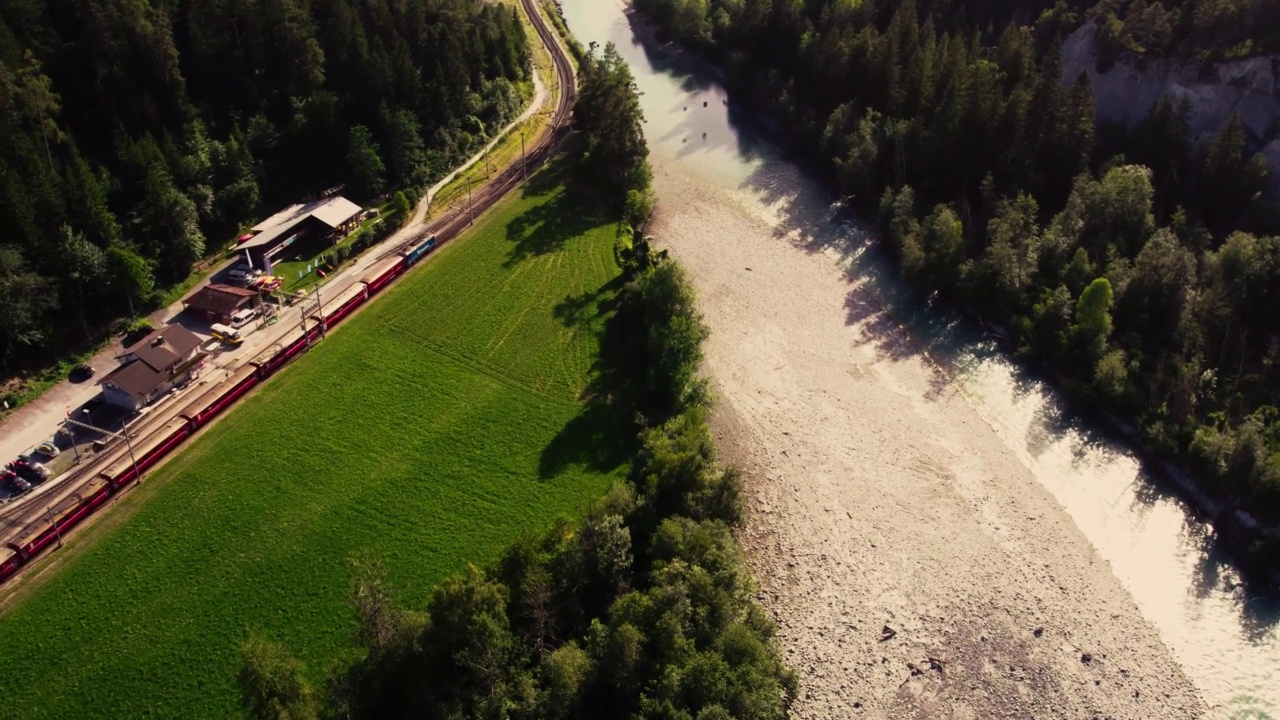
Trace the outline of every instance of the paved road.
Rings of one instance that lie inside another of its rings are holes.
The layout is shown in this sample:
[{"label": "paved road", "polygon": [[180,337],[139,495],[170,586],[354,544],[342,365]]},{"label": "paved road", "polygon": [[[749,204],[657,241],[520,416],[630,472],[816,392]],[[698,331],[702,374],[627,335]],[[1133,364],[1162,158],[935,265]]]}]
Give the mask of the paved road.
[{"label": "paved road", "polygon": [[[157,440],[164,435],[148,436],[168,425],[184,407],[210,391],[252,359],[273,355],[276,350],[298,337],[305,318],[316,314],[317,299],[310,298],[280,309],[276,323],[253,329],[239,348],[226,348],[212,342],[207,349],[213,351],[199,380],[131,422],[134,449]],[[435,232],[443,245],[467,228],[471,216],[459,207],[428,223],[421,223],[433,195],[457,174],[484,157],[488,146],[430,189],[419,203],[411,222],[325,282],[318,292],[324,314],[339,306],[362,288],[360,280],[379,273],[399,261],[398,250],[406,244]],[[117,445],[74,471],[48,483],[35,492],[0,509],[0,544],[20,541],[42,528],[50,516],[68,510],[100,485],[95,475],[127,456],[125,447]],[[82,403],[97,393],[97,385],[78,386],[63,382],[30,405],[13,414],[0,428],[0,452],[16,454],[35,442],[50,437],[71,402]],[[546,45],[556,67],[555,103],[548,128],[530,144],[527,161],[531,167],[541,163],[550,153],[566,122],[576,93],[576,78],[568,55],[559,38],[538,13],[535,0],[521,0],[541,41]],[[473,191],[473,208],[478,216],[520,183],[526,170],[517,161]],[[535,100],[513,126],[540,110],[549,91],[536,79]],[[118,342],[93,359],[99,373],[109,370],[119,349]],[[182,308],[180,303],[152,314],[157,324],[176,319]]]}]

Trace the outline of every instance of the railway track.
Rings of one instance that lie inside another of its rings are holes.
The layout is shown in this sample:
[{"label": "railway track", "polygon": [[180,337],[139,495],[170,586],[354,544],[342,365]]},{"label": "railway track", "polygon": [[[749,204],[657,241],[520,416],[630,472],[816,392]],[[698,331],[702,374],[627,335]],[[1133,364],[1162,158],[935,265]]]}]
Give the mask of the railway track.
[{"label": "railway track", "polygon": [[[476,215],[482,214],[520,183],[525,173],[525,166],[536,168],[544,162],[567,129],[573,104],[577,93],[576,79],[573,65],[555,30],[549,27],[538,11],[538,0],[521,0],[522,5],[530,18],[540,41],[547,48],[556,71],[557,102],[547,126],[526,153],[525,161],[511,165],[473,192],[472,206]],[[457,208],[426,226],[416,239],[424,238],[434,232],[442,244],[454,238],[470,225],[471,213],[464,208]]]},{"label": "railway track", "polygon": [[[514,163],[477,189],[473,196],[471,211],[456,210],[424,226],[409,243],[417,242],[434,233],[440,245],[453,240],[471,224],[472,216],[482,214],[520,184],[527,171],[540,166],[551,154],[567,128],[577,91],[572,62],[554,30],[549,27],[538,10],[537,0],[520,0],[539,38],[547,49],[557,73],[557,101],[550,121],[521,162]],[[5,561],[7,550],[17,550],[33,537],[47,532],[51,521],[77,511],[89,497],[100,493],[114,476],[133,461],[124,443],[118,442],[101,455],[90,460],[56,488],[42,496],[0,512],[0,561]],[[173,414],[174,408],[150,415],[130,429],[135,452],[170,451],[166,439],[174,428],[187,421],[181,418],[196,412],[208,398],[223,392],[239,378],[254,371],[253,365],[247,362],[224,380],[180,401],[183,413]],[[23,557],[22,567],[27,567],[33,558]],[[388,258],[397,252],[393,250],[378,259]],[[286,345],[290,342],[283,337],[277,344]]]}]

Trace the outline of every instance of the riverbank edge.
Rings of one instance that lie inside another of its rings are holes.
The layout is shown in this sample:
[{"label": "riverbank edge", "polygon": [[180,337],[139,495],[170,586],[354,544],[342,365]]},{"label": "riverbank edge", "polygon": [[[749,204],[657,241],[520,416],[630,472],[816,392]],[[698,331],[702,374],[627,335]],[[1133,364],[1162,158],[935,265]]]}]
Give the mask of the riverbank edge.
[{"label": "riverbank edge", "polygon": [[1047,362],[1020,355],[1007,329],[989,320],[971,307],[952,308],[977,324],[1016,366],[1047,383],[1059,400],[1074,413],[1097,425],[1107,438],[1120,443],[1137,457],[1142,468],[1160,488],[1174,493],[1186,503],[1195,516],[1208,524],[1236,563],[1246,583],[1273,597],[1280,597],[1280,567],[1271,567],[1248,549],[1252,543],[1269,539],[1267,529],[1248,512],[1233,505],[1216,500],[1203,490],[1196,480],[1196,474],[1185,459],[1165,457],[1151,447],[1135,424],[1090,400],[1085,392],[1077,389],[1078,382],[1059,371]]},{"label": "riverbank edge", "polygon": [[[1046,381],[1060,402],[1077,414],[1097,424],[1108,438],[1121,444],[1137,457],[1142,467],[1160,487],[1173,492],[1186,502],[1195,515],[1209,525],[1237,565],[1246,584],[1272,597],[1280,598],[1280,568],[1269,563],[1252,550],[1254,543],[1276,540],[1264,525],[1247,511],[1233,504],[1214,500],[1201,486],[1185,457],[1167,458],[1151,448],[1137,426],[1093,402],[1075,387],[1076,383],[1047,362],[1026,357],[1018,353],[1008,330],[988,320],[973,308],[948,301],[943,304],[946,310],[972,322],[997,344],[1015,366]],[[711,58],[671,40],[627,0],[624,13],[637,37],[651,45],[648,49],[676,57],[698,72],[707,74],[733,95],[743,92]],[[779,123],[749,101],[736,101],[757,130],[806,170],[813,171],[812,161],[791,150]],[[818,171],[814,177],[830,192],[829,180]],[[858,218],[878,230],[882,230],[874,220]],[[872,236],[872,245],[880,252],[879,236]],[[911,290],[918,302],[920,289],[912,285]]]}]

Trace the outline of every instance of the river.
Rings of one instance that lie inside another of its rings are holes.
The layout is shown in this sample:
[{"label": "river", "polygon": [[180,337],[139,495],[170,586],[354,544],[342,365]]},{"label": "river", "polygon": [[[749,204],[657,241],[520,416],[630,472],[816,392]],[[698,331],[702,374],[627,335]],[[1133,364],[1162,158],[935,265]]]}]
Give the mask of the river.
[{"label": "river", "polygon": [[[1023,372],[970,325],[921,305],[909,297],[875,251],[845,252],[849,271],[911,335],[917,349],[946,374],[950,391],[959,393],[999,438],[1005,448],[1061,506],[1103,560],[1191,681],[1215,718],[1280,718],[1280,604],[1249,592],[1209,526],[1197,518],[1182,500],[1161,488],[1143,470],[1135,455],[1071,416],[1052,391]],[[681,185],[659,180],[660,203],[679,214],[683,199],[662,193],[674,187],[741,207],[745,203],[761,209],[761,216],[781,236],[784,230],[807,234],[813,242],[856,236],[857,226],[829,210],[830,199],[823,189],[771,146],[734,107],[730,96],[705,69],[639,40],[620,4],[612,0],[564,0],[564,13],[571,29],[583,44],[613,42],[630,65],[641,93],[652,162],[657,177],[679,177]]]}]

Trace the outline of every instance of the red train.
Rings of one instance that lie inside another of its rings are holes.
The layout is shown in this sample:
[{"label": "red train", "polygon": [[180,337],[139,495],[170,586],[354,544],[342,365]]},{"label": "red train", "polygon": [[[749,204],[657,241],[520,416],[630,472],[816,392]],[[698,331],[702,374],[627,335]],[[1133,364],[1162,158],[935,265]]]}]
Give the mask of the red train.
[{"label": "red train", "polygon": [[424,256],[436,247],[436,235],[431,235],[426,239],[406,247],[391,264],[362,279],[354,292],[327,315],[314,317],[317,323],[266,361],[254,361],[241,368],[228,380],[229,385],[211,390],[192,402],[163,427],[148,434],[154,439],[134,448],[134,457],[117,446],[112,451],[116,456],[95,479],[101,483],[77,504],[54,518],[49,525],[18,543],[7,544],[12,554],[0,564],[0,583],[5,582],[41,552],[57,541],[59,534],[68,532],[105,504],[113,496],[122,490],[256,386],[265,380],[319,339],[323,329],[331,328],[417,263]]}]

